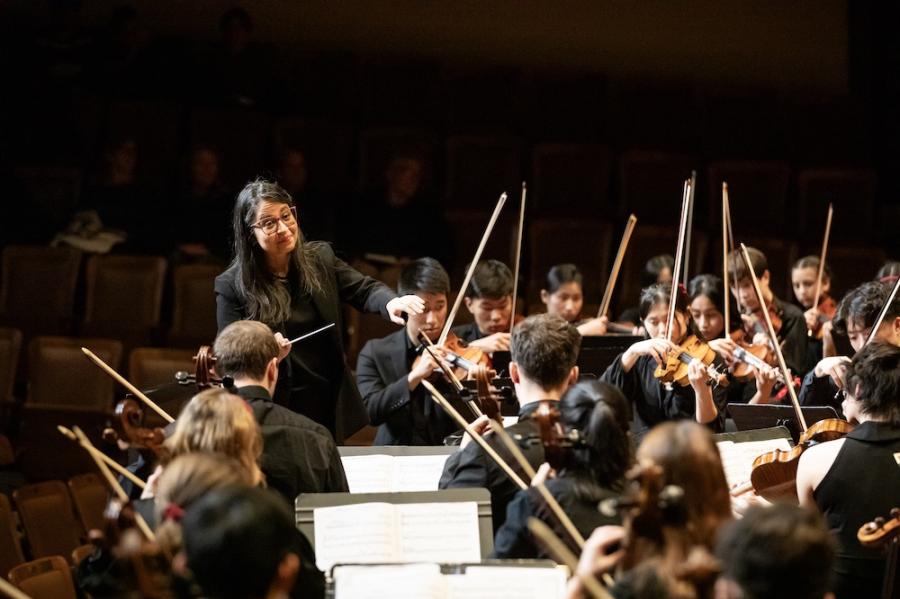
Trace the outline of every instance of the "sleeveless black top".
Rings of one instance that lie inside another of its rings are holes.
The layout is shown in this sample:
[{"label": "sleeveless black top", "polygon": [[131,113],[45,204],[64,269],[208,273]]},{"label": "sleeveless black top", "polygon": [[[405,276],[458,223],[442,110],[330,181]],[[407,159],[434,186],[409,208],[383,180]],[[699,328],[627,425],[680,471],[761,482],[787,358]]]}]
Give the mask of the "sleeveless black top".
[{"label": "sleeveless black top", "polygon": [[814,498],[839,544],[835,566],[835,593],[839,599],[846,597],[880,597],[886,555],[881,550],[863,548],[857,540],[857,531],[862,525],[878,516],[887,516],[892,508],[900,506],[900,426],[887,423],[866,422],[857,426],[846,438],[833,464],[814,492]]}]

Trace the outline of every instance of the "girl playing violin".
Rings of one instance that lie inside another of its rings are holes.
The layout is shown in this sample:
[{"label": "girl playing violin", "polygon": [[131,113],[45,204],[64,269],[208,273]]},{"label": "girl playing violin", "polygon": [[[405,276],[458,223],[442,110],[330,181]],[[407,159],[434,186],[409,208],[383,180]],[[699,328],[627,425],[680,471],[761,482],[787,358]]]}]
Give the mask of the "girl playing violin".
[{"label": "girl playing violin", "polygon": [[816,288],[820,263],[820,257],[811,255],[799,259],[793,266],[791,272],[792,286],[796,301],[804,311],[804,316],[809,332],[808,341],[807,370],[811,369],[823,356],[823,339],[830,336],[831,330],[831,322],[836,313],[837,307],[835,300],[829,295],[832,279],[832,274],[827,262],[824,266],[819,299],[816,303]]},{"label": "girl playing violin", "polygon": [[[582,317],[583,299],[582,274],[576,265],[568,263],[553,266],[547,273],[545,285],[540,294],[541,300],[546,307],[548,313],[560,315],[569,322],[575,325],[582,336],[601,336],[607,334],[609,327],[609,320],[607,316],[588,318]],[[632,328],[630,322],[627,327]]]},{"label": "girl playing violin", "polygon": [[[667,338],[667,325],[671,288],[669,284],[655,284],[643,290],[640,298],[639,313],[649,338],[636,343],[614,360],[600,379],[618,386],[633,401],[639,425],[645,430],[663,421],[681,419],[694,419],[719,431],[724,429],[727,390],[720,386],[713,388],[707,383],[709,379],[706,365],[699,360],[692,360],[688,367],[688,385],[671,387],[662,383],[654,374],[657,367],[665,364],[670,353],[675,351],[691,334],[703,338],[690,315],[687,296],[681,288],[677,289],[671,339]],[[713,364],[721,366],[723,361],[717,356]]]}]

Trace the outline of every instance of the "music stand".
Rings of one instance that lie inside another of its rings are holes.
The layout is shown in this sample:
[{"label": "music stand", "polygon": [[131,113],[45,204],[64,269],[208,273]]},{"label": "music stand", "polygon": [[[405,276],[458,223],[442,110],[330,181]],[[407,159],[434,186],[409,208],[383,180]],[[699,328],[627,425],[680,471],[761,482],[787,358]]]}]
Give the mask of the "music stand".
[{"label": "music stand", "polygon": [[295,525],[314,546],[315,540],[314,515],[313,510],[317,508],[350,505],[365,503],[385,503],[394,504],[476,502],[477,507],[480,547],[482,556],[490,555],[493,549],[493,526],[490,494],[488,490],[483,488],[460,488],[435,491],[384,493],[305,493],[298,496],[295,501]]},{"label": "music stand", "polygon": [[[770,404],[760,405],[729,403],[727,409],[739,431],[747,431],[781,426],[785,426],[790,432],[794,443],[798,442],[802,429],[798,421],[793,406],[777,405]],[[837,412],[831,406],[806,406],[801,408],[804,417],[808,426],[825,419],[838,418]]]},{"label": "music stand", "polygon": [[593,375],[599,377],[617,357],[635,343],[641,341],[643,337],[628,335],[606,335],[604,336],[586,336],[582,337],[580,350],[577,364],[581,373]]}]

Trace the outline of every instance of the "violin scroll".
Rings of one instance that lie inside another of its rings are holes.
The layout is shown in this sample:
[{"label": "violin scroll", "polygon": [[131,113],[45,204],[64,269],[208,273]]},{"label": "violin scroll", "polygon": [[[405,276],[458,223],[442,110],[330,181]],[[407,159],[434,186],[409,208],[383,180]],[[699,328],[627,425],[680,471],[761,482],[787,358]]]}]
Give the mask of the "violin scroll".
[{"label": "violin scroll", "polygon": [[895,507],[891,509],[889,518],[878,517],[873,521],[867,523],[858,529],[857,538],[862,546],[866,547],[884,547],[891,543],[895,543],[900,542],[900,508]]}]

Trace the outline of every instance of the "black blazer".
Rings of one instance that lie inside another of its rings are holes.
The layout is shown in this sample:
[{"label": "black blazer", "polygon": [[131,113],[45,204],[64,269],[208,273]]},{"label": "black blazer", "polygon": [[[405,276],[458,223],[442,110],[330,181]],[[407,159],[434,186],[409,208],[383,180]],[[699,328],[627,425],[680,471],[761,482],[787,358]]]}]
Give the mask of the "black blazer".
[{"label": "black blazer", "polygon": [[[312,300],[321,318],[327,322],[335,322],[338,331],[343,331],[341,303],[347,303],[362,312],[380,313],[387,319],[386,304],[397,295],[385,285],[370,277],[363,275],[335,256],[331,246],[325,243],[311,242],[328,276],[324,277],[322,291],[312,294]],[[339,443],[360,429],[368,423],[365,407],[346,363],[342,335],[329,335],[336,345],[334,356],[341,356],[340,381],[335,381],[335,387],[339,389],[335,404],[335,428],[331,432]],[[232,322],[248,318],[245,300],[240,293],[236,284],[239,268],[236,262],[215,279],[215,288],[217,307],[217,322],[219,331]],[[279,370],[279,388],[290,388],[290,361],[286,359],[281,362]]]},{"label": "black blazer", "polygon": [[[363,398],[371,425],[379,425],[374,445],[409,445],[427,442],[437,445],[441,443],[442,439],[457,430],[453,420],[432,400],[423,401],[424,395],[419,388],[413,391],[408,389],[407,378],[410,369],[407,363],[408,340],[405,328],[385,337],[368,341],[358,357],[356,376],[358,386]],[[413,415],[413,404],[416,400],[421,401],[424,421],[417,424]],[[420,440],[414,442],[414,432]]]}]

